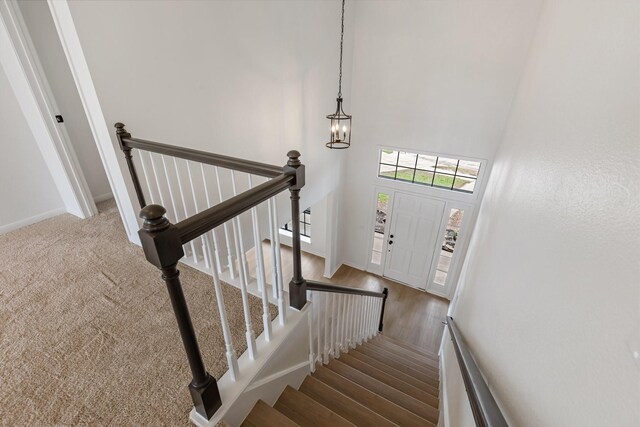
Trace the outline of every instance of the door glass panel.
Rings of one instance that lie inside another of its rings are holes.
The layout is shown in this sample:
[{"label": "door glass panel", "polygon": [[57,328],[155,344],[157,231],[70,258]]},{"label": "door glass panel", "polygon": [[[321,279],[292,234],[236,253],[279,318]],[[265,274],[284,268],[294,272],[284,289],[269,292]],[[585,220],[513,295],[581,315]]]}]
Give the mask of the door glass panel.
[{"label": "door glass panel", "polygon": [[373,243],[371,259],[371,263],[378,265],[380,265],[382,260],[382,254],[384,243],[384,238],[386,227],[388,209],[389,195],[385,193],[378,193],[376,202],[376,218],[373,233]]},{"label": "door glass panel", "polygon": [[440,249],[440,253],[434,279],[434,284],[445,287],[447,276],[450,270],[452,257],[454,252],[460,231],[461,224],[463,219],[464,211],[460,209],[451,209]]}]

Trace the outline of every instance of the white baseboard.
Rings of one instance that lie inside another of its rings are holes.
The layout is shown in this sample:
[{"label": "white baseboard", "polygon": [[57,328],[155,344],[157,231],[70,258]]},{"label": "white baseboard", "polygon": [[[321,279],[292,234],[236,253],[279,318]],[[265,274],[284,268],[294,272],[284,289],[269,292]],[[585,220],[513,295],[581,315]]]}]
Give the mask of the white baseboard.
[{"label": "white baseboard", "polygon": [[62,207],[55,209],[38,214],[31,217],[19,220],[9,224],[4,225],[0,225],[0,234],[2,234],[24,227],[44,220],[64,213],[67,211]]},{"label": "white baseboard", "polygon": [[94,202],[97,203],[101,202],[114,198],[113,194],[112,192],[108,192],[94,197]]}]

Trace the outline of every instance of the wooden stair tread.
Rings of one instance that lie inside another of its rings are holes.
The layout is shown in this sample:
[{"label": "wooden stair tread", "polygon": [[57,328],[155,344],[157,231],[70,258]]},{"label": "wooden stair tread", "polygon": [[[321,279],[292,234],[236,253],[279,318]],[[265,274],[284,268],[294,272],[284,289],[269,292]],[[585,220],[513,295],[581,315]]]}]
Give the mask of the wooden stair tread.
[{"label": "wooden stair tread", "polygon": [[327,368],[353,382],[395,404],[433,423],[437,423],[439,418],[439,410],[408,395],[352,367],[343,363],[334,358],[327,366]]},{"label": "wooden stair tread", "polygon": [[252,410],[240,426],[247,427],[266,427],[270,426],[293,427],[300,426],[297,424],[282,413],[267,404],[260,399],[255,405]]},{"label": "wooden stair tread", "polygon": [[421,372],[423,372],[429,375],[433,375],[435,378],[439,378],[439,371],[438,366],[433,366],[434,362],[430,360],[428,361],[416,359],[415,357],[410,356],[398,353],[394,351],[371,342],[369,342],[364,346],[382,354],[396,359],[405,365]]},{"label": "wooden stair tread", "polygon": [[299,389],[303,393],[307,395],[324,406],[358,426],[371,426],[392,427],[396,425],[372,410],[364,406],[319,380],[311,376],[307,376]]},{"label": "wooden stair tread", "polygon": [[353,399],[354,400],[369,408],[374,408],[378,414],[399,425],[414,425],[435,426],[434,424],[424,419],[400,406],[349,380],[323,366],[319,366],[312,376]]},{"label": "wooden stair tread", "polygon": [[423,390],[379,369],[351,356],[349,353],[343,353],[338,360],[371,377],[376,379],[421,401],[430,405],[435,408],[439,407],[438,389],[433,388],[432,393],[428,393]]},{"label": "wooden stair tread", "polygon": [[438,387],[433,386],[394,368],[386,364],[368,356],[368,355],[361,353],[357,350],[351,349],[348,354],[353,357],[378,369],[422,390],[438,397]]},{"label": "wooden stair tread", "polygon": [[440,358],[437,356],[427,356],[424,354],[395,344],[390,341],[383,339],[379,339],[379,335],[377,337],[369,341],[369,342],[386,349],[395,353],[404,355],[420,361],[428,363],[432,366],[439,368],[440,364]]},{"label": "wooden stair tread", "polygon": [[420,354],[424,356],[432,358],[437,361],[439,360],[439,356],[435,353],[428,350],[424,348],[407,343],[390,337],[382,334],[375,336],[378,340],[386,342],[390,344],[410,350]]},{"label": "wooden stair tread", "polygon": [[287,417],[302,426],[324,426],[328,427],[339,426],[355,426],[353,424],[324,406],[305,394],[292,388],[293,387],[287,386],[273,407],[281,412]]},{"label": "wooden stair tread", "polygon": [[378,351],[374,348],[368,347],[366,345],[358,347],[356,351],[366,355],[390,366],[397,370],[402,372],[430,385],[437,388],[439,387],[439,379],[432,373],[428,373],[423,370],[419,370],[413,367],[406,365],[403,361]]}]

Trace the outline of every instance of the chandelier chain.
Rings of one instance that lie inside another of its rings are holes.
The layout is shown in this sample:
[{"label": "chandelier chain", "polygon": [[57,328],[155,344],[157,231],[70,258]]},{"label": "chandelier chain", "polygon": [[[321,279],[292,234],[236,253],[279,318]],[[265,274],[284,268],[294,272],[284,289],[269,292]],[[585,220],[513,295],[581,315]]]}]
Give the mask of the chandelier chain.
[{"label": "chandelier chain", "polygon": [[341,32],[340,45],[340,50],[339,73],[339,85],[338,98],[342,97],[341,89],[342,81],[342,77],[343,55],[343,51],[344,29],[344,22],[345,4],[345,0],[342,0]]}]

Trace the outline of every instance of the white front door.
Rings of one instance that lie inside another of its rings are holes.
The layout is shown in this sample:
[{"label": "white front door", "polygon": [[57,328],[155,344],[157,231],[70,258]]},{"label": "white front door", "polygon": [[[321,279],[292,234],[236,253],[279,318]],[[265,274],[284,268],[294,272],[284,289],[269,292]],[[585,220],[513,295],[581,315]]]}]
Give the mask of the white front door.
[{"label": "white front door", "polygon": [[393,203],[391,223],[388,235],[387,252],[385,260],[384,276],[411,286],[424,289],[427,284],[436,248],[440,240],[439,232],[444,212],[445,202],[403,193],[395,192]]}]

